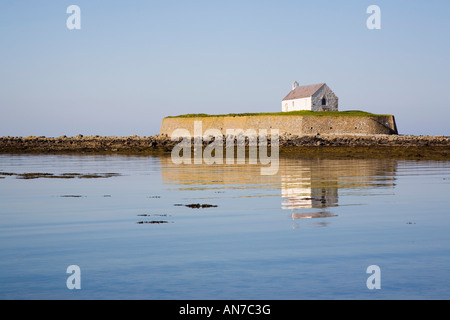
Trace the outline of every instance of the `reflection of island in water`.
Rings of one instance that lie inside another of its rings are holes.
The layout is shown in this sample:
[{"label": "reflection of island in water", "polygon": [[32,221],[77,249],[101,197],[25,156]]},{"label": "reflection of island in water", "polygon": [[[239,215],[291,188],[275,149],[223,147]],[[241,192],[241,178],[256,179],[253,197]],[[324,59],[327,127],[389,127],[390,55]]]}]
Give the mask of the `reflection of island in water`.
[{"label": "reflection of island in water", "polygon": [[[386,188],[390,189],[394,186],[397,161],[392,159],[351,159],[339,160],[317,159],[302,159],[280,158],[278,174],[271,176],[261,176],[259,165],[177,165],[172,163],[170,158],[161,158],[161,169],[163,180],[166,184],[174,186],[180,190],[224,190],[231,189],[248,190],[241,195],[247,197],[261,197],[261,190],[269,190],[267,196],[273,196],[274,190],[281,194],[281,210],[291,210],[292,219],[317,218],[323,218],[337,216],[328,209],[338,206],[339,190]],[[259,194],[252,194],[249,190],[257,189]]]}]

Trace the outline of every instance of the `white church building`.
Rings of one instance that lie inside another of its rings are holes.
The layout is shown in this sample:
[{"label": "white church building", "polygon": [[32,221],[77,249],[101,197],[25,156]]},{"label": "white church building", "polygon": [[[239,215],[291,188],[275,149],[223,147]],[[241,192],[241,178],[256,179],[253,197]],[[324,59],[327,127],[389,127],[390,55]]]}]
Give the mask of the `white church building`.
[{"label": "white church building", "polygon": [[330,88],[325,83],[310,85],[300,86],[296,80],[292,85],[292,89],[282,101],[282,111],[285,112],[305,110],[314,111],[338,111],[338,98]]}]

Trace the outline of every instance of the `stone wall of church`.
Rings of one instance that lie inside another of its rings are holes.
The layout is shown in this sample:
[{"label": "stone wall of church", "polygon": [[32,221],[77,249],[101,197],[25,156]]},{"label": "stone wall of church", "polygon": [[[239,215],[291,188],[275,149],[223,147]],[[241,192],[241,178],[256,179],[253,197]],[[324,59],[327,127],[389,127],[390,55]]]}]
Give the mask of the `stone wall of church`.
[{"label": "stone wall of church", "polygon": [[[312,110],[315,111],[338,111],[338,98],[330,88],[326,85],[325,85],[320,89],[313,95],[311,99],[312,105]],[[322,106],[322,102],[325,97],[326,103],[327,104],[323,105]]]}]

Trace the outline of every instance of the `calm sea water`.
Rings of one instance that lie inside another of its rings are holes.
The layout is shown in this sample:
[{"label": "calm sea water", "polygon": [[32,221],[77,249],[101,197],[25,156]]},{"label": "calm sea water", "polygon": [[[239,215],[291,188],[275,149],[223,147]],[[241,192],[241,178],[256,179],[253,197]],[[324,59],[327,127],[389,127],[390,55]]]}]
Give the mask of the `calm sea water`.
[{"label": "calm sea water", "polygon": [[[168,157],[40,155],[0,155],[0,299],[450,299],[450,162],[377,160],[280,159],[279,173],[273,176],[260,176],[260,167],[247,165],[173,165]],[[366,267],[377,264],[381,271],[381,290],[368,290]],[[68,290],[66,268],[77,264],[81,270],[81,290]],[[203,208],[190,208],[190,204],[210,205]],[[23,173],[40,173],[27,176]]]}]

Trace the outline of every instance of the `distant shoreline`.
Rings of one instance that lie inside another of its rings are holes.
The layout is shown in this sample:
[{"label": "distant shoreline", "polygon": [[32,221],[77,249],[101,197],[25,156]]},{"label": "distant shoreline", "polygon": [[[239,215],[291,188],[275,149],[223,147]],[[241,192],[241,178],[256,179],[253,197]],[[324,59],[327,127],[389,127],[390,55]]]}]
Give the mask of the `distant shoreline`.
[{"label": "distant shoreline", "polygon": [[[328,135],[311,135],[307,136],[280,136],[279,143],[280,155],[300,157],[328,157],[351,158],[386,158],[421,159],[450,160],[450,137],[446,136],[382,135],[354,135],[350,136]],[[169,154],[172,149],[180,141],[172,141],[167,135],[115,137],[89,136],[78,135],[74,137],[5,137],[0,137],[0,154],[65,154],[69,153],[86,154],[117,154],[140,155]]]}]

